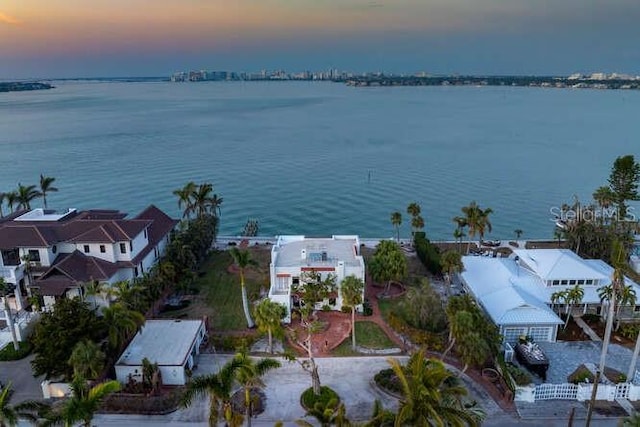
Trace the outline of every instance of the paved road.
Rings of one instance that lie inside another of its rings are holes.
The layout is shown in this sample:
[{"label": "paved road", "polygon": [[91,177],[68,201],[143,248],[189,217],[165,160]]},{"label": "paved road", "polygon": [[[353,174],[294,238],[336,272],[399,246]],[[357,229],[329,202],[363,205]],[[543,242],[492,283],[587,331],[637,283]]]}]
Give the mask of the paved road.
[{"label": "paved road", "polygon": [[12,361],[0,362],[0,381],[4,384],[11,382],[14,392],[12,398],[13,403],[21,402],[27,400],[33,400],[42,399],[41,383],[45,376],[34,378],[32,373],[31,364],[30,364],[34,357],[32,354],[31,356],[17,361]]}]

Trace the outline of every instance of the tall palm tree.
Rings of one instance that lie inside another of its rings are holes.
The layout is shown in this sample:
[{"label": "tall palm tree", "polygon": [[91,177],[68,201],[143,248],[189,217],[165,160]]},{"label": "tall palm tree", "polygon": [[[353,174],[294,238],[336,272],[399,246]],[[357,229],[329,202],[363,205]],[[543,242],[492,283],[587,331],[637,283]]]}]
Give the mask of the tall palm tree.
[{"label": "tall palm tree", "polygon": [[460,253],[462,253],[462,240],[465,235],[464,231],[460,228],[456,228],[454,231],[453,236],[457,244],[459,254]]},{"label": "tall palm tree", "polygon": [[459,341],[464,340],[466,334],[473,329],[473,318],[472,314],[464,310],[456,311],[450,310],[448,305],[446,312],[448,321],[449,337],[449,344],[442,354],[441,358],[444,359],[448,353],[452,350],[458,340]]},{"label": "tall palm tree", "polygon": [[234,357],[222,367],[218,373],[194,377],[188,384],[181,401],[181,406],[186,407],[190,406],[194,399],[208,396],[210,400],[210,407],[209,426],[216,426],[220,418],[224,419],[227,425],[239,426],[242,421],[242,416],[233,413],[231,403],[231,395],[236,373],[241,366],[241,362]]},{"label": "tall palm tree", "polygon": [[408,205],[407,209],[407,213],[413,217],[420,215],[421,211],[421,209],[420,205],[416,202],[413,202]]},{"label": "tall palm tree", "polygon": [[191,181],[181,188],[173,191],[173,194],[178,197],[178,207],[182,210],[184,205],[183,218],[188,218],[188,213],[190,213],[192,209],[192,195],[195,191],[197,187],[195,182]]},{"label": "tall palm tree", "polygon": [[17,202],[18,204],[18,194],[15,190],[5,194],[6,201],[11,213],[15,212],[14,211],[14,204],[15,206]]},{"label": "tall palm tree", "polygon": [[70,385],[71,391],[71,396],[65,400],[63,404],[50,410],[44,417],[46,420],[39,425],[44,426],[48,426],[61,424],[70,427],[80,423],[85,427],[91,427],[91,423],[95,414],[99,408],[102,402],[107,396],[120,390],[121,386],[119,382],[114,380],[108,381],[91,386],[88,383],[82,376],[75,376]]},{"label": "tall palm tree", "polygon": [[573,306],[581,303],[584,296],[584,290],[581,286],[576,284],[575,286],[566,290],[566,298],[565,296],[566,304],[566,318],[564,328],[565,330],[567,326],[572,312]]},{"label": "tall palm tree", "polygon": [[416,216],[412,217],[411,222],[412,229],[414,230],[414,234],[419,231],[423,229],[424,229],[425,223],[423,218],[420,214]]},{"label": "tall palm tree", "polygon": [[249,305],[245,283],[245,269],[250,265],[255,265],[255,261],[251,260],[251,253],[247,250],[240,250],[234,247],[230,251],[230,253],[233,258],[235,263],[239,269],[243,308],[248,328],[254,328],[254,323],[250,314]]},{"label": "tall palm tree", "polygon": [[399,234],[399,228],[402,222],[402,216],[400,212],[396,211],[391,214],[390,218],[391,222],[395,229],[396,233],[396,239],[399,244],[400,239]]},{"label": "tall palm tree", "polygon": [[247,427],[251,427],[252,407],[252,400],[251,391],[257,389],[261,389],[265,387],[262,377],[269,371],[280,367],[281,365],[279,361],[269,358],[263,358],[256,362],[250,358],[245,348],[244,349],[239,352],[234,357],[240,364],[235,376],[237,381],[241,384],[243,388],[245,412],[245,421]]},{"label": "tall palm tree", "polygon": [[128,309],[123,303],[118,302],[108,307],[103,307],[102,310],[104,320],[108,328],[108,339],[110,347],[115,352],[119,351],[126,341],[144,325],[145,319],[142,314],[134,310]]},{"label": "tall palm tree", "polygon": [[9,289],[8,285],[5,281],[4,277],[0,276],[0,297],[2,297],[4,302],[4,308],[6,316],[6,321],[11,334],[14,350],[19,351],[19,344],[16,333],[12,313],[8,301]]},{"label": "tall palm tree", "polygon": [[1,219],[4,215],[3,212],[3,208],[4,202],[7,197],[7,193],[3,192],[0,192],[0,217]]},{"label": "tall palm tree", "polygon": [[74,348],[68,362],[72,367],[74,371],[74,375],[93,380],[99,377],[104,367],[106,356],[100,349],[99,345],[92,341],[86,340],[77,343]]},{"label": "tall palm tree", "polygon": [[283,330],[281,321],[286,317],[286,308],[281,304],[265,298],[256,305],[254,309],[254,314],[256,323],[260,332],[268,334],[268,352],[273,354],[273,335],[276,334],[280,335]]},{"label": "tall palm tree", "polygon": [[607,291],[604,287],[599,289],[600,298],[603,299],[603,296],[608,297],[608,312],[606,321],[605,330],[598,369],[594,381],[594,389],[588,407],[586,425],[589,427],[597,393],[597,389],[600,375],[603,373],[606,365],[606,360],[608,349],[610,342],[614,315],[615,317],[615,307],[617,299],[617,294],[624,285],[624,270],[628,261],[628,257],[623,244],[618,240],[614,240],[612,244],[611,263],[614,269],[610,289],[610,294],[607,296]]},{"label": "tall palm tree", "polygon": [[25,186],[19,183],[17,191],[17,200],[19,203],[19,207],[29,210],[31,209],[30,202],[39,197],[40,197],[40,192],[37,191],[35,185],[31,185]]},{"label": "tall palm tree", "polygon": [[44,207],[46,210],[47,206],[47,201],[46,197],[47,193],[53,192],[57,192],[59,188],[57,188],[52,185],[55,180],[55,177],[47,177],[40,173],[40,193],[43,199]]},{"label": "tall palm tree", "polygon": [[494,212],[491,208],[481,209],[474,200],[469,205],[464,207],[461,209],[464,215],[468,229],[468,234],[471,239],[477,234],[480,236],[480,242],[482,242],[485,231],[491,232],[492,226],[489,220],[489,215]]},{"label": "tall palm tree", "polygon": [[479,426],[485,415],[479,410],[467,407],[464,402],[468,392],[455,376],[454,374],[447,370],[443,363],[436,359],[426,359],[423,350],[413,354],[404,368],[397,359],[389,358],[388,360],[400,384],[402,391],[402,396],[395,422],[395,426],[417,426],[421,427],[453,425],[458,426]]},{"label": "tall palm tree", "polygon": [[351,307],[351,321],[352,349],[356,351],[356,341],[355,318],[355,312],[358,305],[362,304],[363,300],[364,282],[359,278],[353,275],[349,275],[343,279],[340,285],[340,290],[343,303]]},{"label": "tall palm tree", "polygon": [[[308,408],[306,415],[314,417],[319,423],[321,427],[329,427],[333,426],[340,427],[349,427],[354,426],[346,416],[346,408],[344,404],[340,402],[335,398],[334,398],[323,404],[322,402],[316,402],[313,408]],[[302,419],[299,419],[294,422],[301,427],[314,427],[314,424]]]},{"label": "tall palm tree", "polygon": [[458,251],[450,250],[443,253],[440,259],[442,270],[446,272],[445,279],[447,297],[450,295],[450,289],[452,281],[453,275],[462,272],[464,267],[461,259],[461,255]]},{"label": "tall palm tree", "polygon": [[519,240],[523,233],[523,230],[521,229],[515,229],[514,232],[516,236],[516,240]]}]

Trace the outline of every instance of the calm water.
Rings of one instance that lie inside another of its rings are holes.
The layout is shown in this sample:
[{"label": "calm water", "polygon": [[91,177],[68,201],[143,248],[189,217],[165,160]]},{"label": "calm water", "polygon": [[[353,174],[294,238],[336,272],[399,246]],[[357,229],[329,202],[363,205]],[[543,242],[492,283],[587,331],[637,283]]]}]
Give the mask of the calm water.
[{"label": "calm water", "polygon": [[[460,207],[475,199],[483,207],[494,208],[492,238],[510,238],[516,228],[524,229],[524,237],[547,238],[553,236],[549,209],[577,196],[588,200],[594,188],[605,183],[614,157],[625,154],[640,155],[640,92],[506,88],[445,87],[355,88],[329,83],[204,83],[200,84],[64,82],[51,91],[0,94],[0,190],[11,190],[18,183],[36,183],[40,173],[56,177],[60,192],[50,195],[50,205],[59,208],[117,208],[134,214],[151,202],[177,216],[179,211],[172,191],[190,180],[214,182],[216,191],[224,198],[221,233],[238,234],[248,217],[259,218],[261,234],[324,234],[355,233],[369,237],[392,236],[389,214],[415,200],[422,205],[428,235],[436,239],[450,239],[454,228],[451,218],[460,213]],[[405,213],[404,235],[410,234]]]}]

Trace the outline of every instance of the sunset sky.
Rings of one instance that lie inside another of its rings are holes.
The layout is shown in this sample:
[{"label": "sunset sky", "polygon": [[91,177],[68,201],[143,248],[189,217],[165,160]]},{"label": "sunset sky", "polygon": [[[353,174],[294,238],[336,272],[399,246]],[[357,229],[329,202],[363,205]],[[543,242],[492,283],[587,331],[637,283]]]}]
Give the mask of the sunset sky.
[{"label": "sunset sky", "polygon": [[640,0],[218,0],[0,0],[0,78],[126,76],[165,76],[175,71],[189,69],[252,71],[283,68],[292,71],[335,68],[359,72],[364,71],[500,74],[564,74],[599,71],[640,74]]}]

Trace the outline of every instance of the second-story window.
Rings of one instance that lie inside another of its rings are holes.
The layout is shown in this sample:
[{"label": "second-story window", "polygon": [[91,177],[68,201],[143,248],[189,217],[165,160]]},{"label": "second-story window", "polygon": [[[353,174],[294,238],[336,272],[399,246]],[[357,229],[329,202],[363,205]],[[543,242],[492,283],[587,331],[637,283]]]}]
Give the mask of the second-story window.
[{"label": "second-story window", "polygon": [[38,250],[29,250],[28,254],[29,260],[29,261],[36,262],[40,262],[40,254]]},{"label": "second-story window", "polygon": [[90,252],[90,248],[89,245],[84,245],[83,249],[84,251],[84,253],[88,253]]},{"label": "second-story window", "polygon": [[106,249],[105,245],[100,245],[100,252],[102,253],[106,253]]},{"label": "second-story window", "polygon": [[127,253],[126,244],[124,243],[120,243],[120,251],[122,254],[126,254]]}]

